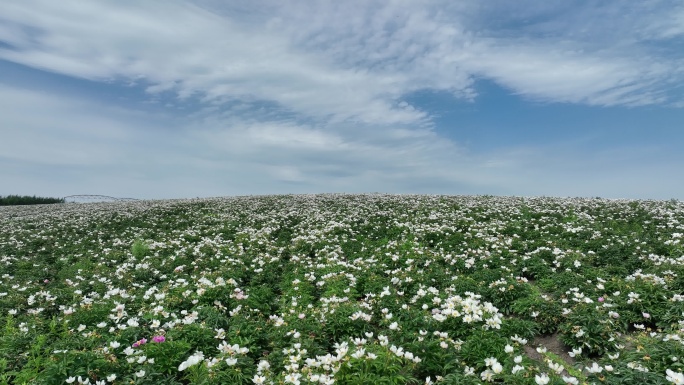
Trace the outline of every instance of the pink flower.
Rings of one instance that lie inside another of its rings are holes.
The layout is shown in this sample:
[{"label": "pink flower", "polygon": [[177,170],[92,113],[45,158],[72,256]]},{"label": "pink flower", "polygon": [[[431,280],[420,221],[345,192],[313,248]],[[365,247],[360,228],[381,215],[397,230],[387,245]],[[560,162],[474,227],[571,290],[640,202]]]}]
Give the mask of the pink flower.
[{"label": "pink flower", "polygon": [[152,342],[157,343],[161,343],[165,342],[165,337],[161,335],[157,335],[152,338]]},{"label": "pink flower", "polygon": [[644,318],[648,318],[646,319],[650,318],[650,314],[645,312],[642,313],[642,314]]},{"label": "pink flower", "polygon": [[598,300],[600,302],[604,302],[605,298],[604,300],[604,297],[599,297]]},{"label": "pink flower", "polygon": [[147,339],[143,338],[140,340],[135,342],[132,346],[137,348],[143,344],[147,343]]}]

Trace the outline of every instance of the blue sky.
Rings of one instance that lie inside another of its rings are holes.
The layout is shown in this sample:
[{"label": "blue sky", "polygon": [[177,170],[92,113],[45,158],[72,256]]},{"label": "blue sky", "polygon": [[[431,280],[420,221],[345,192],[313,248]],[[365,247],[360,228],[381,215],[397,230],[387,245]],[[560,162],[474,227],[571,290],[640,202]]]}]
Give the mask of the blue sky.
[{"label": "blue sky", "polygon": [[216,0],[124,2],[26,0],[4,4],[0,22],[0,193],[51,196],[91,194],[141,198],[174,198],[283,193],[365,192],[670,199],[684,199],[684,57],[684,5],[678,1],[617,2],[571,1],[295,1],[261,0],[246,2]]}]

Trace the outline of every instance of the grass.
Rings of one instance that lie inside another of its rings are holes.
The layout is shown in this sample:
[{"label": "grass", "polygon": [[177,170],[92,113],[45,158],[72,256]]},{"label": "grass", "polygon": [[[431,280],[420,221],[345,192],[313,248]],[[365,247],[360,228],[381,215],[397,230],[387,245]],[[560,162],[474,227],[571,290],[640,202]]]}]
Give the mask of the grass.
[{"label": "grass", "polygon": [[[684,246],[684,204],[677,201],[659,201],[449,196],[338,195],[332,194],[38,206],[29,209],[3,208],[0,217],[0,384],[225,384],[328,384],[473,384],[487,382],[514,384],[617,383],[669,384],[678,381],[684,357]],[[568,348],[579,352],[574,367],[549,350],[539,360],[525,351],[536,337],[557,335]],[[553,370],[558,363],[566,368],[562,375]]]}]

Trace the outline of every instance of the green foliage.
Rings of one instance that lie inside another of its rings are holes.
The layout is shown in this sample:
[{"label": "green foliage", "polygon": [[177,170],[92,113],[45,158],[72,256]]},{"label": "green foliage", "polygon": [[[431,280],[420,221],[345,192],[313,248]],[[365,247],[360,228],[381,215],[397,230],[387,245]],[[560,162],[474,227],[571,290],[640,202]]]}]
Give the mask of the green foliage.
[{"label": "green foliage", "polygon": [[137,258],[142,258],[149,254],[150,248],[149,250],[149,245],[143,240],[138,239],[132,244],[131,249],[131,253]]},{"label": "green foliage", "polygon": [[529,284],[510,278],[506,279],[501,279],[500,281],[490,284],[487,290],[482,291],[485,299],[493,303],[502,313],[507,315],[513,313],[513,306],[516,301],[520,299],[529,297],[533,292],[531,287]]},{"label": "green foliage", "polygon": [[539,324],[530,320],[514,318],[505,320],[501,327],[501,335],[512,337],[517,336],[531,341],[531,340],[541,332]]},{"label": "green foliage", "polygon": [[596,356],[601,356],[605,354],[616,350],[616,340],[617,334],[614,322],[612,318],[606,316],[606,312],[602,308],[598,308],[594,305],[581,303],[574,307],[573,311],[568,315],[566,319],[559,327],[562,341],[567,345],[573,348],[580,348],[589,355]]},{"label": "green foliage", "polygon": [[180,340],[168,340],[161,343],[156,343],[149,341],[141,347],[142,352],[148,357],[154,359],[155,363],[155,369],[161,373],[172,374],[176,373],[179,365],[188,356],[192,353],[192,345],[188,342]]},{"label": "green foliage", "polygon": [[484,368],[485,359],[492,357],[496,358],[500,361],[504,361],[507,357],[507,353],[501,348],[511,341],[503,337],[499,333],[492,331],[480,331],[470,336],[463,344],[459,355],[466,364],[479,368]]},{"label": "green foliage", "polygon": [[562,307],[559,301],[550,299],[543,299],[537,292],[531,295],[517,300],[511,304],[511,309],[513,313],[522,319],[534,323],[538,332],[544,334],[551,334],[556,331],[561,320]]}]

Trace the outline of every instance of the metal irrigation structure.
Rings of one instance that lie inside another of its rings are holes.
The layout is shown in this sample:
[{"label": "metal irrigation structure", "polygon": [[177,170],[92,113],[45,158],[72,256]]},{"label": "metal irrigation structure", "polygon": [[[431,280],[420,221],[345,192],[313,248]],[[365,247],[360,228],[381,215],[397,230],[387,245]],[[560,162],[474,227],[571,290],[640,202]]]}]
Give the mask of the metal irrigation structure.
[{"label": "metal irrigation structure", "polygon": [[79,203],[88,202],[119,202],[134,201],[139,200],[134,198],[118,198],[109,196],[99,195],[72,195],[63,197],[64,201],[67,202]]}]

